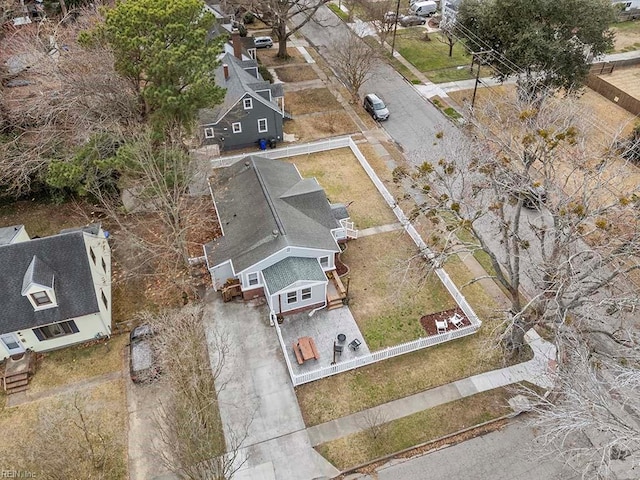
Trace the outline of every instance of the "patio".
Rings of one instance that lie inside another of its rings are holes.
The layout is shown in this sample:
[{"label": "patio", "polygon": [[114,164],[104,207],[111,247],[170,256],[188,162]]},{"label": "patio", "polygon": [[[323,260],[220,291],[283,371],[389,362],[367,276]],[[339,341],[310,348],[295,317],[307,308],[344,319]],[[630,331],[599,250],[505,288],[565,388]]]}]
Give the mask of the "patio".
[{"label": "patio", "polygon": [[[297,375],[315,370],[322,367],[330,366],[333,360],[333,346],[339,334],[344,334],[346,338],[341,355],[336,354],[336,363],[370,354],[369,349],[348,307],[344,306],[338,309],[330,310],[323,309],[318,311],[309,318],[309,311],[285,317],[280,327],[285,347],[285,354],[288,358],[294,373]],[[298,364],[294,350],[292,346],[302,337],[310,337],[314,340],[319,356],[318,360],[312,359],[306,361],[302,364]],[[354,339],[360,340],[361,344],[357,350],[350,349],[348,345]]]}]

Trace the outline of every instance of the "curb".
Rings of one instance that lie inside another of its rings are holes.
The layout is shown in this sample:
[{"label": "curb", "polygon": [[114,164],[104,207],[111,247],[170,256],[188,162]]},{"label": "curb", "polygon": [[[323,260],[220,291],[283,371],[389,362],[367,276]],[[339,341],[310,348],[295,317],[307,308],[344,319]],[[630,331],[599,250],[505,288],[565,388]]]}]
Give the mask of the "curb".
[{"label": "curb", "polygon": [[[500,422],[509,420],[525,412],[515,412],[457,431],[432,440],[403,449],[393,453],[378,457],[370,461],[341,471],[339,475],[332,478],[337,479],[350,474],[359,473],[358,470],[368,467],[377,463],[384,463],[406,453],[433,445],[456,436]],[[423,453],[426,454],[452,446],[461,442],[457,442],[434,448]],[[476,438],[490,432],[480,432],[472,438]]]}]

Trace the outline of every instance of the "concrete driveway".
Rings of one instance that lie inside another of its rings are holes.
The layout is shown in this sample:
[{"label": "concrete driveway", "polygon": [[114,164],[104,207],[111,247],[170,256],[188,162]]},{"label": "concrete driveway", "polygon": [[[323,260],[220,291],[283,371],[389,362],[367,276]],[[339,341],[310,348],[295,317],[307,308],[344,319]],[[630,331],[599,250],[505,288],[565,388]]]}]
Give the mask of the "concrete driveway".
[{"label": "concrete driveway", "polygon": [[127,382],[127,396],[129,420],[128,443],[129,469],[129,479],[134,480],[166,480],[178,478],[166,471],[158,460],[158,449],[163,447],[158,440],[159,436],[156,431],[154,418],[166,391],[168,387],[164,382],[160,381],[149,384],[134,384],[128,377]]},{"label": "concrete driveway", "polygon": [[[236,473],[233,480],[284,480],[293,479],[302,480],[336,476],[339,472],[311,447],[274,327],[269,326],[267,307],[259,303],[242,301],[223,303],[218,293],[209,290],[205,299],[205,326],[210,344],[216,330],[225,337],[230,349],[223,371],[217,382],[220,411],[228,446],[233,438],[242,438],[240,453],[245,462],[241,470]],[[216,358],[215,352],[210,348],[213,363]]]}]

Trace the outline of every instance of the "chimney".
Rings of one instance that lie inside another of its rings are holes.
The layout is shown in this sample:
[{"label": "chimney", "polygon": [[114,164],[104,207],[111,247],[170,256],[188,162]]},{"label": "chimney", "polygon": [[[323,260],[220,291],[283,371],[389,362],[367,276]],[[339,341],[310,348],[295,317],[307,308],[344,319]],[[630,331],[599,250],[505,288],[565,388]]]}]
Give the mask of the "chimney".
[{"label": "chimney", "polygon": [[229,68],[227,64],[222,64],[224,75],[225,80],[228,80],[229,78]]},{"label": "chimney", "polygon": [[234,56],[240,60],[242,60],[242,56],[241,39],[240,34],[236,32],[234,32],[231,36],[231,40],[233,48],[233,52]]}]

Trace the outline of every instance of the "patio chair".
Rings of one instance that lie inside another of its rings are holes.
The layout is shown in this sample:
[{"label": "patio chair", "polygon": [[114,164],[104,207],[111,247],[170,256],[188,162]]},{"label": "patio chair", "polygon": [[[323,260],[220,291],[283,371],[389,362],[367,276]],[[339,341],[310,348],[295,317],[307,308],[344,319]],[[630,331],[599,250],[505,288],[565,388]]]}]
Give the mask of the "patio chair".
[{"label": "patio chair", "polygon": [[438,333],[445,333],[447,330],[448,325],[446,319],[442,321],[435,320],[437,321],[435,321],[437,332]]},{"label": "patio chair", "polygon": [[458,329],[462,327],[463,325],[463,319],[456,311],[449,319],[450,322]]},{"label": "patio chair", "polygon": [[349,343],[349,347],[353,350],[355,351],[359,349],[361,344],[361,341],[356,338],[357,339],[355,339]]}]

